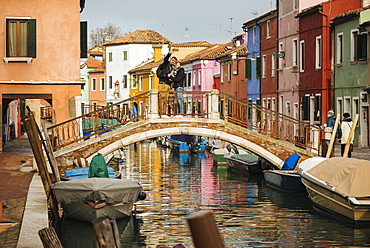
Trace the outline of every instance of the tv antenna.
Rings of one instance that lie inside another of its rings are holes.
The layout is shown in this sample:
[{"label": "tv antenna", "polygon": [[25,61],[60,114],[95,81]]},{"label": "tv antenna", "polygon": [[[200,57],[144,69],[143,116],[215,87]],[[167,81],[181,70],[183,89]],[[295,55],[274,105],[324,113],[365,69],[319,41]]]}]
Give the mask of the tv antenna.
[{"label": "tv antenna", "polygon": [[215,25],[219,26],[219,30],[220,28],[219,33],[219,42],[221,45],[222,31],[222,24],[212,24]]}]

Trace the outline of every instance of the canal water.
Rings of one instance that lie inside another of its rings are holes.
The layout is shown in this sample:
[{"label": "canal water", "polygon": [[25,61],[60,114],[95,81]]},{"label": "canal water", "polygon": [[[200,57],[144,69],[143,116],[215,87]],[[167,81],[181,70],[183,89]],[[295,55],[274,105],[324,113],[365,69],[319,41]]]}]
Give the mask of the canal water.
[{"label": "canal water", "polygon": [[[136,203],[136,214],[131,217],[117,221],[122,247],[157,247],[157,245],[172,247],[178,244],[182,244],[186,247],[194,247],[187,221],[189,215],[202,211],[212,211],[220,233],[226,247],[366,247],[370,247],[370,226],[355,226],[314,209],[305,193],[282,192],[266,185],[263,179],[263,175],[245,175],[229,172],[224,168],[214,168],[212,157],[209,153],[203,154],[180,155],[172,152],[171,149],[158,146],[154,140],[133,145],[125,149],[126,161],[119,164],[119,168],[126,177],[140,182],[147,195],[146,200]],[[62,220],[61,228],[57,231],[64,248],[89,247],[98,247],[91,224],[70,219]]]}]

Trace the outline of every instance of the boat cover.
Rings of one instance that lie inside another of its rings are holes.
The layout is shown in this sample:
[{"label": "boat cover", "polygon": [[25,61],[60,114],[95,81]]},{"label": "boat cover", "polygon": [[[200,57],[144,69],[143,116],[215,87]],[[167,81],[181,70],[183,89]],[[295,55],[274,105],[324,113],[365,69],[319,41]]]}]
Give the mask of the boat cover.
[{"label": "boat cover", "polygon": [[258,163],[258,156],[254,154],[237,154],[230,156],[230,158],[234,158],[240,160],[241,160],[246,163],[249,164],[254,164]]},{"label": "boat cover", "polygon": [[67,181],[61,181],[57,182],[52,186],[52,190],[58,202],[68,204],[73,203],[77,203],[90,201],[106,201],[107,203],[124,202],[136,202],[138,198],[139,194],[142,190],[142,188],[139,183],[128,179],[120,179],[98,178],[86,178],[88,179],[83,179]]},{"label": "boat cover", "polygon": [[339,192],[345,196],[352,197],[370,197],[370,161],[366,160],[362,160],[353,158],[348,158],[339,157],[327,159],[319,163],[308,171],[311,175],[326,182],[330,185],[335,187],[335,191]]}]

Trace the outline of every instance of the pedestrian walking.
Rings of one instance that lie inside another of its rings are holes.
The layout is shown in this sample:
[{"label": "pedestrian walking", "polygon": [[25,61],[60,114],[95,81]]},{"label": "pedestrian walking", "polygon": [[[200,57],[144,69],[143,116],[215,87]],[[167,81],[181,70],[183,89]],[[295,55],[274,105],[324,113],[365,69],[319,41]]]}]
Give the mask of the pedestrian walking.
[{"label": "pedestrian walking", "polygon": [[[350,114],[346,112],[346,113],[343,114],[343,119],[341,125],[342,132],[341,141],[341,154],[342,158],[343,156],[347,142],[349,138],[350,133],[353,125],[353,122],[351,118],[350,119]],[[352,137],[350,141],[350,148],[348,152],[348,156],[349,158],[351,157],[351,153],[353,150],[353,144],[354,138]]]},{"label": "pedestrian walking", "polygon": [[[330,146],[330,142],[332,137],[334,127],[336,120],[336,115],[335,115],[333,110],[329,110],[327,113],[328,118],[327,119],[326,123],[324,125],[325,141],[326,145],[326,149]],[[339,125],[338,125],[335,136],[335,139],[339,140],[341,138],[342,134],[341,126]],[[333,145],[331,150],[330,157],[333,157],[334,155],[334,145]]]}]

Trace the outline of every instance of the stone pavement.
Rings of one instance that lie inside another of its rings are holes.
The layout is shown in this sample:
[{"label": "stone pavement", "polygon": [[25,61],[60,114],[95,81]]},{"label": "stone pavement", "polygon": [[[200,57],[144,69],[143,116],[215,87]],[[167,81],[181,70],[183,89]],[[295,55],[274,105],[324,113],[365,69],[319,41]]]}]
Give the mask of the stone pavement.
[{"label": "stone pavement", "polygon": [[[40,178],[37,173],[27,172],[20,172],[20,166],[32,158],[33,154],[27,136],[21,136],[23,137],[7,142],[3,150],[3,154],[0,154],[0,201],[4,206],[4,211],[2,217],[16,224],[0,234],[0,247],[6,248],[43,247],[37,233],[38,231],[47,226],[47,212],[46,199]],[[355,158],[370,160],[370,148],[359,148],[355,147],[352,157]],[[340,156],[340,146],[336,145],[334,150],[336,157]]]}]

